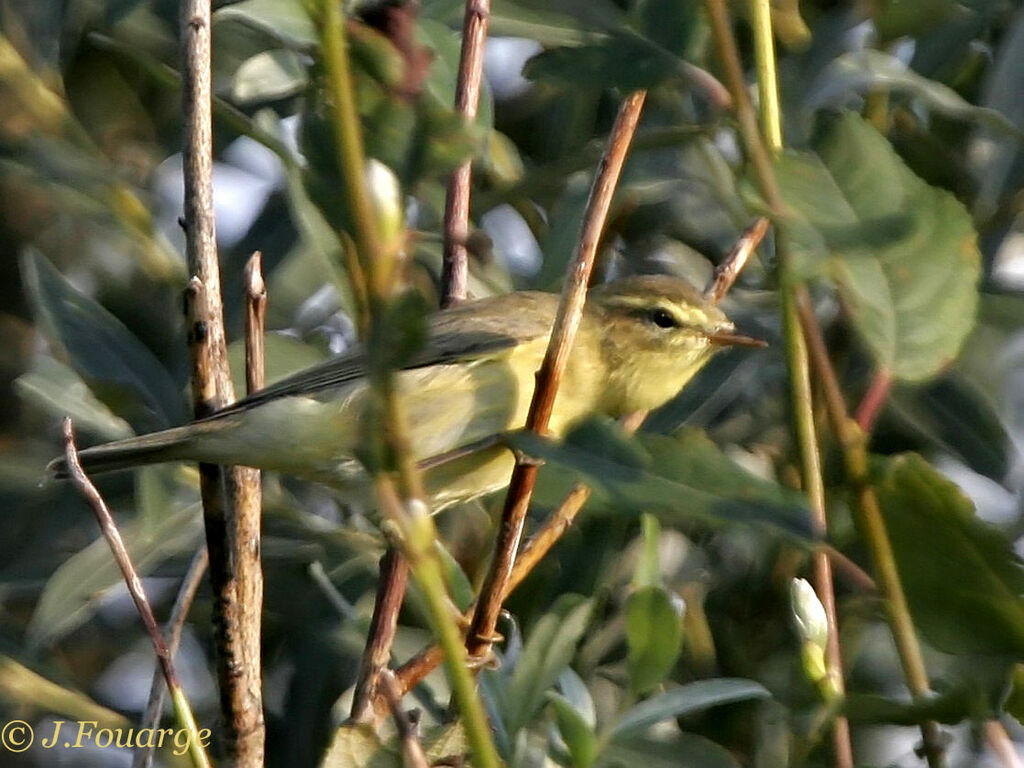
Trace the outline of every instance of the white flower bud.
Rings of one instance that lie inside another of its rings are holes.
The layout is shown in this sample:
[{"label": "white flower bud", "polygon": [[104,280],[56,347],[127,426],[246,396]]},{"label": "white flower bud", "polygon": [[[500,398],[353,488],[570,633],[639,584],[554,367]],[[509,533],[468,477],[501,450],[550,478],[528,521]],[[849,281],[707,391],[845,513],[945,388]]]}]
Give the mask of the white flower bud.
[{"label": "white flower bud", "polygon": [[402,191],[399,181],[389,167],[375,159],[367,159],[365,170],[365,180],[370,195],[379,234],[383,243],[391,243],[400,238],[404,230],[404,211]]},{"label": "white flower bud", "polygon": [[826,613],[824,608],[811,585],[804,579],[797,578],[791,581],[790,595],[791,609],[801,640],[811,643],[824,651],[828,641],[828,626]]}]

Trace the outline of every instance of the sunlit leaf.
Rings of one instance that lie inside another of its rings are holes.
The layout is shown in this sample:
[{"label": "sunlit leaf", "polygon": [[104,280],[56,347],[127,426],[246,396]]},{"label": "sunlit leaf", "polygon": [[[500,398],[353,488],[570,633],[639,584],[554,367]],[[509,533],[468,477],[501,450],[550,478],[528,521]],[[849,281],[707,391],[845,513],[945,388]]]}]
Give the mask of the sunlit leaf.
[{"label": "sunlit leaf", "polygon": [[306,72],[298,56],[292,51],[283,49],[262,52],[246,60],[236,71],[231,82],[231,97],[237,103],[245,105],[285,98],[297,94],[306,86],[307,80]]},{"label": "sunlit leaf", "polygon": [[857,329],[879,364],[901,379],[918,380],[931,376],[954,359],[974,322],[980,264],[977,236],[969,214],[949,192],[928,185],[906,168],[887,141],[859,116],[849,113],[822,121],[814,142],[817,154],[789,153],[777,161],[777,175],[788,211],[784,222],[805,269],[826,269],[838,284]]},{"label": "sunlit leaf", "polygon": [[614,725],[610,737],[615,741],[641,733],[652,725],[670,718],[702,711],[725,704],[767,698],[770,694],[762,685],[749,680],[722,678],[715,678],[686,684],[645,700],[626,712]]},{"label": "sunlit leaf", "polygon": [[672,669],[681,651],[682,637],[682,619],[667,591],[663,587],[651,585],[637,590],[630,595],[626,604],[626,631],[628,651],[627,659],[631,686],[635,693],[647,692],[660,683]]}]

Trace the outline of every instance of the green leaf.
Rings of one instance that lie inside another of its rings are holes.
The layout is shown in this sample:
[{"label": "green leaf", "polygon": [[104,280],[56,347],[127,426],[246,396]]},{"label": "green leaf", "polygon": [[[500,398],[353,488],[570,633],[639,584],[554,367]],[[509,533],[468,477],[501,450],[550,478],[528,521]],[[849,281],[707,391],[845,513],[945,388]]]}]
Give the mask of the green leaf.
[{"label": "green leaf", "polygon": [[597,736],[582,714],[566,699],[557,693],[548,692],[548,700],[554,712],[559,732],[565,742],[570,754],[574,768],[589,768],[593,763],[598,750]]},{"label": "green leaf", "polygon": [[633,587],[639,589],[650,586],[661,586],[659,553],[660,525],[656,517],[645,513],[641,519],[643,547],[634,572]]},{"label": "green leaf", "polygon": [[[89,619],[93,615],[99,599],[110,589],[121,582],[123,577],[111,554],[107,541],[101,536],[84,549],[71,556],[48,580],[26,630],[27,643],[34,649],[57,641]],[[163,514],[147,514],[119,526],[121,535],[139,574],[145,576],[168,558],[193,550],[201,535],[202,527],[198,503],[163,510]],[[162,471],[156,468],[147,468],[144,472]],[[83,505],[82,515],[91,514]]]},{"label": "green leaf", "polygon": [[808,539],[814,535],[804,498],[798,493],[750,474],[726,456],[699,430],[682,430],[674,437],[650,434],[628,437],[610,420],[594,418],[576,428],[560,443],[525,432],[510,434],[508,442],[528,455],[543,459],[557,468],[548,471],[549,476],[558,474],[558,467],[578,473],[592,489],[591,506],[628,514],[654,513],[667,523],[700,522],[715,525],[738,523],[765,527],[775,532]]},{"label": "green leaf", "polygon": [[821,122],[814,143],[817,155],[788,153],[776,162],[777,177],[788,211],[780,225],[789,233],[800,266],[806,273],[826,268],[838,284],[856,328],[878,363],[903,380],[920,380],[930,377],[955,358],[974,321],[980,265],[977,237],[969,214],[949,192],[929,186],[906,167],[886,140],[857,115],[847,113]]},{"label": "green leaf", "polygon": [[933,646],[951,653],[1024,654],[1024,563],[1015,555],[1011,543],[998,529],[976,518],[973,505],[957,486],[942,476],[919,456],[908,454],[889,460],[877,485],[877,493],[915,623]]},{"label": "green leaf", "polygon": [[655,724],[668,719],[704,711],[713,707],[736,702],[770,697],[768,690],[754,681],[731,678],[718,678],[689,683],[646,700],[627,711],[614,725],[610,734],[611,741],[619,741],[638,734]]},{"label": "green leaf", "polygon": [[353,724],[347,723],[338,728],[330,745],[323,759],[320,763],[320,768],[401,768],[403,764],[400,754],[393,746],[385,744],[369,725],[361,724]]},{"label": "green leaf", "polygon": [[638,589],[628,596],[626,607],[626,631],[628,651],[627,660],[631,688],[634,693],[645,693],[661,683],[674,666],[680,654],[682,643],[682,622],[669,594],[663,587],[651,585]]},{"label": "green leaf", "polygon": [[633,34],[617,31],[605,41],[577,46],[556,48],[545,51],[530,59],[523,68],[523,75],[532,80],[556,83],[567,87],[615,88],[630,90],[653,87],[670,78],[684,73],[681,61],[668,52]]},{"label": "green leaf", "polygon": [[740,764],[727,749],[704,737],[688,733],[678,733],[667,739],[638,736],[617,740],[603,749],[596,764],[603,767],[632,768],[639,766],[646,768],[740,768]]},{"label": "green leaf", "polygon": [[805,107],[812,112],[827,106],[842,106],[850,92],[864,93],[880,88],[896,93],[905,93],[920,99],[931,109],[954,118],[975,121],[1021,139],[1024,135],[1014,124],[997,111],[971,104],[950,87],[919,75],[896,57],[878,50],[866,49],[844,54],[835,59],[821,74],[804,98]]},{"label": "green leaf", "polygon": [[548,690],[553,686],[563,669],[567,667],[575,654],[576,647],[590,620],[592,602],[575,595],[562,595],[551,610],[539,620],[529,635],[514,669],[506,691],[505,723],[510,734],[514,734],[528,723],[543,704]]},{"label": "green leaf", "polygon": [[475,595],[472,584],[462,567],[445,545],[438,538],[435,542],[435,548],[440,559],[451,600],[460,611],[465,611],[472,605]]},{"label": "green leaf", "polygon": [[[296,338],[279,333],[267,333],[264,338],[265,360],[265,378],[268,385],[286,376],[324,361],[325,356],[319,349]],[[235,392],[240,393],[245,392],[245,350],[244,340],[239,340],[229,345],[228,354]]]},{"label": "green leaf", "polygon": [[285,49],[262,51],[243,62],[234,73],[231,83],[231,96],[234,101],[246,106],[258,103],[282,99],[295,95],[303,90],[307,83],[306,71],[299,57],[295,52]]},{"label": "green leaf", "polygon": [[30,251],[22,260],[22,270],[27,294],[38,322],[51,341],[61,348],[73,368],[89,386],[97,398],[130,423],[137,433],[169,427],[185,420],[183,396],[166,370],[150,351],[117,319],[92,299],[74,288],[46,259]]},{"label": "green leaf", "polygon": [[270,35],[286,46],[301,51],[311,50],[318,45],[318,38],[313,21],[299,0],[244,0],[221,7],[212,14],[213,25],[228,22],[238,23],[250,26]]}]

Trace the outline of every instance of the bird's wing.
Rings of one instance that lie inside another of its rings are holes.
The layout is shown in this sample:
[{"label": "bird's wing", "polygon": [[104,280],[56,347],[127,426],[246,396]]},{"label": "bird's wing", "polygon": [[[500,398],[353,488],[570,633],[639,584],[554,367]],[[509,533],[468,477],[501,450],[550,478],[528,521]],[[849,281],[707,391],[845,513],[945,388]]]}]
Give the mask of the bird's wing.
[{"label": "bird's wing", "polygon": [[[474,302],[438,313],[431,318],[427,342],[403,367],[409,369],[485,358],[512,348],[518,344],[547,334],[557,297],[552,294],[520,292],[515,303],[507,296],[499,296]],[[293,374],[212,414],[213,418],[247,410],[267,402],[291,396],[306,396],[352,382],[364,376],[367,371],[367,357],[361,345],[343,354]],[[548,312],[529,311],[548,308]]]}]

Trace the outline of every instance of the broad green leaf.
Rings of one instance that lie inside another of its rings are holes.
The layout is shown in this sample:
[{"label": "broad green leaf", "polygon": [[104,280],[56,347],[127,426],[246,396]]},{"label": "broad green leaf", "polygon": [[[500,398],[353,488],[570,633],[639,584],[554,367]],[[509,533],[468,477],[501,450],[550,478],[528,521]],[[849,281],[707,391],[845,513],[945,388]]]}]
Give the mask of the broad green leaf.
[{"label": "broad green leaf", "polygon": [[513,734],[526,725],[543,704],[546,694],[573,658],[577,646],[590,620],[592,603],[575,595],[563,595],[533,628],[519,657],[506,690],[504,719],[509,733]]},{"label": "broad green leaf", "polygon": [[779,158],[775,168],[788,213],[782,222],[803,270],[827,270],[838,284],[856,328],[878,364],[903,380],[920,380],[930,377],[955,358],[974,321],[980,265],[977,236],[967,211],[949,192],[927,185],[904,165],[887,141],[859,116],[848,113],[822,121],[814,142],[816,153],[788,153]]},{"label": "broad green leaf", "polygon": [[276,100],[292,96],[300,92],[308,84],[306,71],[298,55],[293,51],[285,49],[262,51],[242,63],[235,72],[231,84],[231,96],[234,101],[242,105],[247,105]]},{"label": "broad green leaf", "polygon": [[548,700],[554,712],[559,732],[568,749],[573,762],[574,768],[588,768],[592,765],[597,754],[598,743],[596,734],[583,715],[575,709],[568,700],[556,693],[549,692]]},{"label": "broad green leaf", "polygon": [[51,340],[63,351],[72,366],[100,400],[129,422],[138,433],[167,427],[185,420],[183,396],[166,370],[150,351],[118,320],[99,304],[73,287],[48,261],[36,254],[29,254],[21,261],[27,294],[37,320]]},{"label": "broad green leaf", "polygon": [[715,678],[686,684],[645,700],[626,712],[613,726],[610,737],[613,742],[623,740],[641,733],[651,726],[668,719],[704,711],[713,707],[736,702],[766,698],[771,695],[762,685],[749,680],[729,678]]},{"label": "broad green leaf", "polygon": [[106,405],[99,401],[75,372],[47,355],[38,355],[31,370],[18,378],[15,383],[15,390],[19,396],[43,409],[56,419],[68,416],[72,419],[77,430],[90,432],[107,441],[130,437],[133,433],[128,423],[114,414]]},{"label": "broad green leaf", "polygon": [[685,75],[685,63],[667,51],[634,34],[616,30],[607,40],[571,47],[554,48],[543,52],[529,60],[523,69],[523,75],[532,80],[557,83],[563,86],[601,88],[612,87],[627,90],[653,87],[672,77]]},{"label": "broad green leaf", "polygon": [[611,421],[594,418],[572,430],[563,442],[555,442],[524,431],[509,436],[510,444],[523,452],[580,475],[592,489],[591,506],[628,514],[651,512],[664,522],[675,523],[694,521],[715,525],[741,523],[766,527],[776,532],[810,539],[813,534],[805,501],[800,494],[750,474],[730,459],[699,430],[681,430],[677,436],[644,434],[629,438]]},{"label": "broad green leaf", "polygon": [[663,587],[651,585],[639,589],[630,594],[626,604],[626,631],[628,651],[627,662],[632,690],[636,693],[645,693],[661,683],[674,666],[682,648],[682,619],[673,604],[671,597]]},{"label": "broad green leaf", "polygon": [[877,493],[915,623],[928,640],[939,649],[952,653],[1024,654],[1024,565],[1014,552],[1010,541],[996,528],[976,518],[973,505],[958,488],[917,455],[907,454],[889,460],[877,483]]},{"label": "broad green leaf", "polygon": [[294,0],[243,0],[217,9],[212,18],[214,24],[231,22],[245,24],[268,34],[287,46],[297,50],[310,50],[318,44],[318,38],[314,24],[304,7],[304,3]]},{"label": "broad green leaf", "polygon": [[[95,610],[98,600],[111,588],[121,582],[123,577],[111,554],[107,541],[101,535],[84,549],[71,556],[48,580],[25,633],[28,645],[37,648],[58,640],[88,620]],[[198,505],[193,504],[165,510],[163,515],[146,515],[120,525],[120,532],[137,571],[144,576],[170,557],[193,550],[202,533],[201,518]],[[83,504],[82,515],[92,514]]]}]

